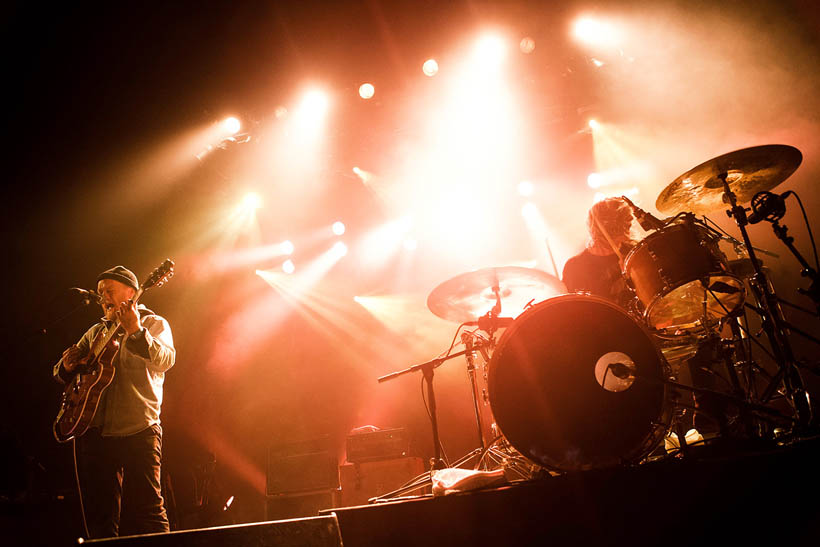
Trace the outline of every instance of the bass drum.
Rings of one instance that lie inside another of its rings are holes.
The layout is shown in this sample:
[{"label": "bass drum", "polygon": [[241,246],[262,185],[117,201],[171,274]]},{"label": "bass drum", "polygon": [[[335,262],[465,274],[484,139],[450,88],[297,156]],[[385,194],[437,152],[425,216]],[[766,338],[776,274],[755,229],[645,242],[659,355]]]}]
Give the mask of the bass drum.
[{"label": "bass drum", "polygon": [[639,460],[659,443],[669,426],[671,404],[664,381],[668,376],[668,366],[645,328],[622,309],[609,301],[588,295],[571,294],[551,298],[526,310],[503,332],[489,365],[488,388],[491,407],[498,427],[513,447],[533,462],[556,471],[572,471],[607,467]]}]

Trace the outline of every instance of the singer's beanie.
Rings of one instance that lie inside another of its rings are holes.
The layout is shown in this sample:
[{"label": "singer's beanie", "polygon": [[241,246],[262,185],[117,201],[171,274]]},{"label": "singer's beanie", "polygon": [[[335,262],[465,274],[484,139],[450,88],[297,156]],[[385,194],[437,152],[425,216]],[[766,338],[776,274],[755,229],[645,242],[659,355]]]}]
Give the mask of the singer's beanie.
[{"label": "singer's beanie", "polygon": [[111,279],[122,283],[136,290],[139,290],[139,284],[136,276],[133,272],[121,265],[116,266],[103,272],[97,277],[97,283],[103,279]]}]

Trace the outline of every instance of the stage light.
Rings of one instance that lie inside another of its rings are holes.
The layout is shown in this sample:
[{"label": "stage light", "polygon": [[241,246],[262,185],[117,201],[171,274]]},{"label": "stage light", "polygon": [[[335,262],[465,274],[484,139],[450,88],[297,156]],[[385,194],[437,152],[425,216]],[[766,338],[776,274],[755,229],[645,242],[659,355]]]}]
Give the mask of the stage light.
[{"label": "stage light", "polygon": [[518,192],[521,196],[528,197],[533,195],[534,191],[534,187],[533,183],[527,180],[522,181],[517,185]]},{"label": "stage light", "polygon": [[295,121],[300,128],[304,130],[314,130],[318,128],[325,117],[329,108],[330,100],[326,93],[318,89],[310,89],[303,95],[295,113]]},{"label": "stage light", "polygon": [[293,243],[289,240],[285,240],[280,244],[280,248],[283,254],[288,255],[290,255],[294,253],[295,247]]},{"label": "stage light", "polygon": [[344,234],[346,230],[346,227],[344,223],[340,221],[337,221],[333,223],[332,227],[332,231],[335,235],[340,236]]},{"label": "stage light", "polygon": [[288,260],[284,261],[282,265],[282,271],[288,274],[292,274],[295,270],[295,265],[292,260],[288,259]]},{"label": "stage light", "polygon": [[436,75],[439,69],[438,62],[434,59],[429,59],[423,63],[422,69],[425,75],[429,77]]},{"label": "stage light", "polygon": [[247,213],[253,212],[261,208],[263,203],[260,195],[255,192],[248,192],[243,198],[239,206],[240,210]]},{"label": "stage light", "polygon": [[531,218],[538,215],[538,210],[536,205],[531,202],[526,202],[522,207],[521,211],[524,218]]},{"label": "stage light", "polygon": [[589,119],[588,124],[589,128],[593,130],[597,130],[601,127],[599,122],[598,121],[594,119]]},{"label": "stage light", "polygon": [[580,41],[587,44],[608,46],[615,45],[619,40],[620,36],[617,28],[612,24],[603,20],[587,16],[583,16],[576,19],[573,24],[572,33],[575,38]]},{"label": "stage light", "polygon": [[223,122],[223,126],[226,131],[231,134],[235,134],[239,131],[241,127],[241,123],[237,118],[233,117],[227,117]]},{"label": "stage light", "polygon": [[528,54],[533,52],[535,48],[535,41],[530,37],[525,37],[519,42],[519,47],[522,53]]},{"label": "stage light", "polygon": [[600,60],[595,58],[591,58],[591,61],[595,66],[600,68],[600,67],[604,66],[605,63],[604,62]]},{"label": "stage light", "polygon": [[594,189],[600,187],[603,183],[603,177],[598,173],[590,173],[587,178],[587,182],[589,187]]},{"label": "stage light", "polygon": [[348,254],[348,248],[346,244],[341,241],[337,241],[331,249],[332,254],[338,257],[342,257]]},{"label": "stage light", "polygon": [[375,89],[373,85],[369,83],[363,83],[359,88],[359,94],[361,98],[365,99],[369,99],[373,97],[375,92]]},{"label": "stage light", "polygon": [[483,64],[488,64],[492,66],[498,65],[502,61],[506,54],[507,50],[507,45],[502,37],[494,34],[490,34],[481,37],[476,43],[474,52],[477,60]]}]

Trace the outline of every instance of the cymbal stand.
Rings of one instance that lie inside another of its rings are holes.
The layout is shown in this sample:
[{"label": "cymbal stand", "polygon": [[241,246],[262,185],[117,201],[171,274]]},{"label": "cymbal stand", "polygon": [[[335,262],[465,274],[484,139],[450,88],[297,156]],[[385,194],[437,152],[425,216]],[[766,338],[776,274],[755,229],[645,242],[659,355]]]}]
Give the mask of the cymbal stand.
[{"label": "cymbal stand", "polygon": [[770,400],[782,382],[787,397],[792,405],[798,423],[803,426],[808,426],[812,418],[811,406],[796,364],[782,312],[777,304],[777,298],[770,284],[765,282],[766,277],[756,256],[746,228],[748,221],[745,208],[738,204],[736,195],[732,192],[727,181],[728,172],[722,172],[718,176],[724,187],[723,201],[732,207],[725,213],[734,219],[740,231],[755,273],[750,284],[756,298],[762,309],[763,328],[768,338],[779,370],[765,391],[761,401],[765,404]]}]

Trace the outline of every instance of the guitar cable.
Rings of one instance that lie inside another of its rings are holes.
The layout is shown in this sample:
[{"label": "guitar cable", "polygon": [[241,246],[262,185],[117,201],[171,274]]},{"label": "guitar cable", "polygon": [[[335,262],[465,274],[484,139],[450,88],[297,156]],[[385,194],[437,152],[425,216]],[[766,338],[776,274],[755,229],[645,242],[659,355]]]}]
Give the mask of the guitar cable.
[{"label": "guitar cable", "polygon": [[87,525],[84,502],[83,501],[83,495],[80,482],[79,470],[77,452],[77,444],[76,437],[72,437],[72,444],[75,476],[81,512],[83,528],[84,529],[86,538],[90,538],[89,530]]}]

